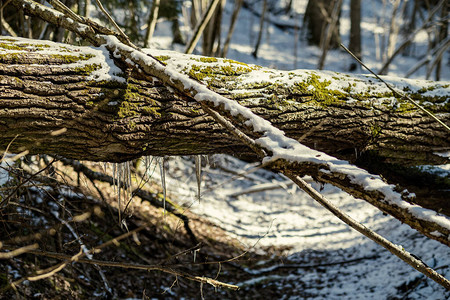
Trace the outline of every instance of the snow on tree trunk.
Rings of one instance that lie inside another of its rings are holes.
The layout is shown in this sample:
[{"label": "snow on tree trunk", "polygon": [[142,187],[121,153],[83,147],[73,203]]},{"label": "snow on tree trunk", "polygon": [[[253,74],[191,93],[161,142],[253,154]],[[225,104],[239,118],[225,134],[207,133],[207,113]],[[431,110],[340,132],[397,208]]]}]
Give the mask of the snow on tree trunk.
[{"label": "snow on tree trunk", "polygon": [[[241,157],[251,158],[253,154],[238,140],[224,131],[195,103],[186,103],[183,96],[169,89],[158,80],[130,72],[127,66],[116,67],[104,48],[95,49],[48,42],[4,37],[0,40],[1,99],[0,104],[1,148],[5,148],[16,135],[20,134],[11,147],[17,152],[23,147],[34,153],[56,153],[69,157],[89,160],[119,162],[145,155],[173,155],[223,153],[240,153]],[[407,102],[393,97],[391,92],[369,76],[350,76],[345,74],[305,70],[292,72],[271,70],[230,60],[187,55],[165,51],[152,52],[165,63],[206,84],[213,90],[247,107],[305,145],[337,157],[353,161],[365,153],[379,156],[383,161],[405,165],[442,164],[449,159],[435,154],[450,149],[448,132]],[[450,91],[449,83],[398,79],[394,84],[437,113],[447,124],[449,119],[447,98]],[[49,134],[62,128],[68,129],[63,136]]]}]

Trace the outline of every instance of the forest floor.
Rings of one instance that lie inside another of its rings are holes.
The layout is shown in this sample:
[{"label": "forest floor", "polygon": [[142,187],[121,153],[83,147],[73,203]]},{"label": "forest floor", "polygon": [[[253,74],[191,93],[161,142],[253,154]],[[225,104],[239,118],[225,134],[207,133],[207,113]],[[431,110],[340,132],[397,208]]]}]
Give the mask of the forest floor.
[{"label": "forest floor", "polygon": [[[116,188],[101,180],[90,181],[84,174],[75,172],[72,167],[57,162],[25,185],[20,177],[18,166],[10,166],[9,181],[3,188],[14,193],[8,206],[1,211],[2,229],[0,238],[8,250],[38,242],[40,252],[24,254],[8,259],[0,260],[0,269],[5,270],[0,280],[0,299],[74,299],[109,298],[114,299],[241,299],[304,299],[443,299],[449,296],[448,292],[381,248],[350,230],[322,208],[306,198],[303,193],[283,186],[253,193],[244,192],[248,186],[267,187],[267,182],[280,181],[279,175],[260,169],[242,176],[235,174],[254,166],[226,156],[212,157],[203,169],[202,195],[200,204],[195,196],[197,192],[192,158],[173,158],[166,162],[167,206],[177,198],[179,211],[187,217],[191,234],[187,231],[182,220],[149,202],[163,204],[163,191],[157,162],[148,165],[145,171],[151,174],[150,178],[133,177],[132,182],[147,181],[144,188],[152,196],[145,201],[135,195],[124,212],[126,194],[122,194],[122,212],[120,216],[117,210],[118,201]],[[445,275],[450,271],[450,260],[447,247],[428,239],[392,218],[384,215],[364,202],[341,197],[336,203],[377,231],[398,242]],[[64,260],[51,254],[77,255],[82,248],[90,249],[100,247],[91,258],[97,261],[93,265],[85,256],[83,261],[70,263],[60,271],[40,280],[33,279],[44,272],[36,272],[56,265]],[[189,276],[209,278],[240,287],[237,291],[191,280]],[[330,186],[315,186],[327,195],[343,195]],[[93,171],[104,171],[104,166],[93,163],[83,163]],[[43,160],[33,163],[35,172],[45,167]],[[229,193],[243,191],[242,195],[230,197]],[[268,199],[272,199],[271,207],[264,206]],[[142,174],[141,166],[135,165],[138,174]],[[118,263],[113,267],[104,264]],[[14,189],[21,182],[22,188]]]}]

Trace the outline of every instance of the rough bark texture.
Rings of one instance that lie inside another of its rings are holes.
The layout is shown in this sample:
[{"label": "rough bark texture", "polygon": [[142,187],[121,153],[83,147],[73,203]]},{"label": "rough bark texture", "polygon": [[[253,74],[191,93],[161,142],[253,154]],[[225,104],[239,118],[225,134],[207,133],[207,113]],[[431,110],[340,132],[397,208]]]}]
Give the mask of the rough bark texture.
[{"label": "rough bark texture", "polygon": [[[60,54],[49,54],[44,52],[49,46],[43,41],[41,46],[29,47],[26,42],[4,38],[0,42],[6,53],[0,55],[0,148],[5,149],[15,136],[19,135],[11,146],[12,151],[27,149],[32,153],[53,153],[80,159],[104,161],[124,161],[147,154],[156,155],[173,155],[219,153],[236,154],[251,158],[253,153],[208,117],[196,103],[190,103],[154,79],[131,73],[122,65],[127,84],[114,81],[95,81],[90,78],[91,72],[97,68],[96,63],[80,66],[77,61],[88,61],[89,57],[82,57],[82,47],[75,53],[68,53],[69,49],[61,45]],[[276,70],[271,76],[274,82],[246,83],[240,80],[259,67],[245,65],[227,60],[227,67],[220,66],[223,60],[184,56],[193,62],[187,71],[192,77],[203,80],[214,90],[238,101],[286,132],[288,136],[298,139],[308,146],[335,156],[353,161],[364,153],[374,154],[383,161],[409,165],[443,163],[449,160],[432,153],[450,150],[450,138],[447,132],[431,119],[409,106],[396,110],[384,104],[370,103],[366,101],[342,101],[348,96],[368,97],[361,94],[335,95],[336,91],[321,88],[317,73],[298,79],[305,81],[306,90],[298,83],[295,88],[276,83]],[[68,129],[63,135],[50,135],[62,127]],[[450,117],[449,113],[441,113],[440,117],[448,124]],[[351,78],[342,77],[343,81],[351,83]],[[445,112],[446,107],[432,106]],[[370,102],[384,95],[374,95]],[[167,55],[166,62],[171,63]]]},{"label": "rough bark texture", "polygon": [[[33,153],[58,154],[70,158],[99,161],[126,161],[146,154],[157,155],[181,155],[189,153],[195,154],[219,152],[233,152],[230,146],[237,145],[225,132],[201,111],[195,103],[190,104],[183,100],[156,81],[138,79],[130,76],[128,84],[107,81],[99,82],[88,80],[77,67],[60,69],[57,58],[44,58],[39,55],[27,54],[19,58],[23,64],[9,65],[8,57],[3,57],[0,66],[0,111],[1,149],[5,149],[8,144],[18,135],[9,149],[16,152],[26,149]],[[62,129],[68,129],[62,134],[52,136],[52,132]]]}]

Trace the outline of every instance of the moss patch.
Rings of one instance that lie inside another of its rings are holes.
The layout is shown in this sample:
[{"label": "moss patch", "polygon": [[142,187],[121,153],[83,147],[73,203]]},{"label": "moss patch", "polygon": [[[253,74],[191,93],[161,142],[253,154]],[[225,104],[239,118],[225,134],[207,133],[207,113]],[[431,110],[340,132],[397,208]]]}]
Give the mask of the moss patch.
[{"label": "moss patch", "polygon": [[21,47],[17,45],[13,45],[5,43],[0,43],[0,48],[6,49],[9,50],[23,50],[23,47]]},{"label": "moss patch", "polygon": [[201,57],[200,60],[201,62],[208,63],[214,63],[218,61],[218,59],[214,57]]},{"label": "moss patch", "polygon": [[[139,88],[135,84],[129,83],[126,88],[120,96],[120,104],[118,107],[117,116],[121,119],[132,117],[136,116],[140,114],[145,114],[160,117],[161,115],[158,108],[155,103],[146,104],[139,93]],[[136,124],[130,124],[133,128]],[[129,122],[135,123],[131,121]]]},{"label": "moss patch", "polygon": [[348,94],[346,94],[340,91],[327,89],[327,88],[332,82],[327,80],[319,81],[320,77],[313,73],[306,81],[298,82],[294,84],[293,92],[299,94],[308,95],[312,95],[312,101],[323,107],[338,103],[343,103],[343,100],[348,98]]},{"label": "moss patch", "polygon": [[47,48],[50,48],[50,46],[46,44],[41,44],[21,43],[13,43],[18,41],[10,39],[2,39],[3,41],[14,42],[12,43],[0,43],[0,48],[6,49],[9,50],[25,50],[30,51],[43,50]]},{"label": "moss patch", "polygon": [[206,77],[216,81],[218,76],[238,76],[247,73],[251,72],[253,69],[239,65],[238,66],[230,64],[225,66],[221,65],[203,66],[194,64],[189,68],[185,68],[184,72],[186,72],[190,77],[199,81],[203,81]]},{"label": "moss patch", "polygon": [[95,56],[91,54],[69,55],[55,54],[53,54],[51,55],[51,56],[66,63],[74,63],[80,61],[84,61],[88,60],[93,57]]},{"label": "moss patch", "polygon": [[161,55],[159,56],[155,56],[155,58],[162,62],[163,62],[170,59],[170,56],[165,55]]},{"label": "moss patch", "polygon": [[100,69],[101,67],[101,65],[97,64],[88,64],[82,67],[77,67],[75,68],[75,72],[81,75],[88,75],[95,71]]}]

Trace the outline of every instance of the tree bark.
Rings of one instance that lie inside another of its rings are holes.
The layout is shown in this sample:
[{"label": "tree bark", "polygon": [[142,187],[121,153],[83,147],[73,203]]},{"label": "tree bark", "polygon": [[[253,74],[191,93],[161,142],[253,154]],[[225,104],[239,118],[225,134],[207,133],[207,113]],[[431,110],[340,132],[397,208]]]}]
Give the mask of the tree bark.
[{"label": "tree bark", "polygon": [[[67,46],[44,41],[4,38],[0,41],[6,48],[0,56],[0,146],[3,150],[15,136],[19,135],[11,146],[12,152],[27,148],[32,153],[51,153],[79,159],[101,161],[124,161],[144,155],[173,155],[223,153],[240,153],[242,157],[252,158],[252,152],[233,137],[225,132],[195,103],[187,104],[184,98],[157,81],[139,74],[129,73],[127,66],[121,65],[127,84],[111,80],[96,81],[91,79],[93,70],[103,64],[112,63],[104,56],[90,57],[89,48]],[[382,90],[370,95],[370,91],[378,88],[371,77],[352,78],[338,73],[331,74],[310,71],[282,72],[221,59],[175,54],[173,61],[168,54],[161,57],[165,62],[187,73],[194,79],[201,79],[214,90],[244,105],[305,145],[343,159],[354,161],[364,154],[376,155],[382,162],[409,165],[446,163],[448,159],[433,153],[449,151],[450,147],[449,132],[407,103],[400,101],[397,110],[387,103],[393,96]],[[447,106],[438,103],[446,100],[449,90],[445,84],[422,81],[421,91],[412,91],[411,95],[418,101],[435,101],[429,107],[437,112],[442,120],[448,123],[450,119]],[[297,81],[292,85],[275,82],[287,76]],[[273,81],[261,81],[257,75],[261,72],[269,75]],[[68,128],[64,135],[56,136],[49,133],[62,128]],[[411,82],[405,81],[403,86],[398,84],[399,89],[412,89]],[[426,96],[431,90],[444,96]],[[338,87],[329,90],[325,85]]]}]

